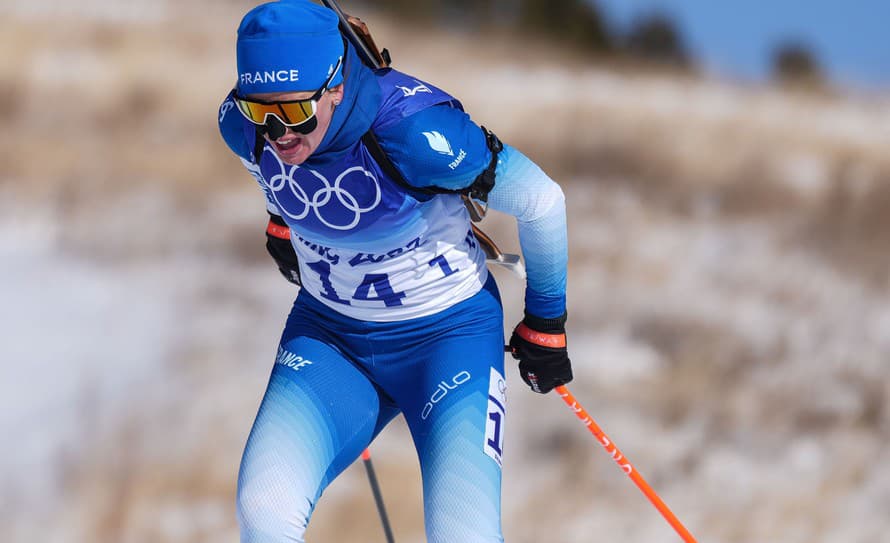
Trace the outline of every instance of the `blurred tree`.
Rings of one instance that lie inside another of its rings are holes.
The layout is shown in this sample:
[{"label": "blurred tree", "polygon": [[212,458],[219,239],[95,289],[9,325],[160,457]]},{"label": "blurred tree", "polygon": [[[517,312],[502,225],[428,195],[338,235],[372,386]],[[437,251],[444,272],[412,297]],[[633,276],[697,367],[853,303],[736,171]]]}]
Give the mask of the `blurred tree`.
[{"label": "blurred tree", "polygon": [[449,22],[455,19],[478,19],[480,23],[487,23],[494,17],[494,11],[491,0],[425,0],[421,1],[415,0],[379,0],[373,4],[382,8],[398,17],[417,18],[425,20],[438,20],[442,22]]},{"label": "blurred tree", "polygon": [[802,43],[794,41],[790,41],[781,44],[774,50],[772,60],[772,73],[774,80],[784,84],[815,86],[821,86],[824,82],[821,68],[810,48]]},{"label": "blurred tree", "polygon": [[611,50],[611,38],[606,29],[603,19],[595,5],[588,0],[381,0],[375,4],[400,17],[417,18],[425,20],[436,20],[444,24],[457,22],[476,29],[489,27],[514,28],[539,36],[545,36],[584,50],[602,52]]},{"label": "blurred tree", "polygon": [[518,21],[522,29],[536,34],[549,36],[582,48],[589,51],[608,52],[613,48],[612,39],[606,28],[603,18],[595,5],[585,0],[518,0]]},{"label": "blurred tree", "polygon": [[[414,0],[380,0],[377,4],[386,10],[402,17],[413,18],[431,18],[437,8],[441,7],[438,2],[426,2]],[[349,13],[351,13],[347,7],[343,9]],[[360,16],[359,10],[355,9],[356,13]]]},{"label": "blurred tree", "polygon": [[657,13],[646,16],[635,21],[628,31],[623,40],[625,52],[632,57],[658,64],[685,68],[690,66],[691,62],[682,37],[676,27],[675,23],[665,14]]}]

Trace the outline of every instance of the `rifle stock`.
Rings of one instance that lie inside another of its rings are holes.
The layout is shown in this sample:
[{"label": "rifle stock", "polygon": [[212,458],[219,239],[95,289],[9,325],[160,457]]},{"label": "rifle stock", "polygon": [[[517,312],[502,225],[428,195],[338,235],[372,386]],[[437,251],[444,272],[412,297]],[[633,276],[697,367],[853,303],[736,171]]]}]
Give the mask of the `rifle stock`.
[{"label": "rifle stock", "polygon": [[365,63],[377,69],[390,66],[389,54],[385,49],[381,52],[374,41],[366,24],[357,17],[349,15],[343,11],[336,0],[322,0],[323,4],[334,11],[338,16],[341,33],[352,43]]}]

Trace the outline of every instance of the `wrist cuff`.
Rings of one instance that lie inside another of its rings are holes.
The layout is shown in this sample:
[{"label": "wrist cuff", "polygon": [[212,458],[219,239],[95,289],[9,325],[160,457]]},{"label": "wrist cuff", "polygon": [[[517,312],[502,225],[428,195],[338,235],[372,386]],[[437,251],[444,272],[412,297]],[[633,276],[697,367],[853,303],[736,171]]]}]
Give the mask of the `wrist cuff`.
[{"label": "wrist cuff", "polygon": [[287,224],[281,216],[271,212],[266,211],[268,212],[270,222],[280,226],[287,226]]},{"label": "wrist cuff", "polygon": [[[290,230],[287,225],[280,224],[275,220],[275,216],[271,215],[266,231],[267,235],[280,239],[286,240],[290,240],[291,236]],[[277,218],[281,221],[280,217]]]},{"label": "wrist cuff", "polygon": [[535,316],[525,311],[525,315],[523,322],[530,328],[537,331],[547,333],[565,333],[565,325],[567,318],[567,312],[562,314],[562,316],[554,318],[543,318]]},{"label": "wrist cuff", "polygon": [[564,333],[553,334],[540,332],[532,329],[524,323],[520,323],[515,329],[515,333],[527,342],[540,346],[552,348],[566,348],[566,337]]}]

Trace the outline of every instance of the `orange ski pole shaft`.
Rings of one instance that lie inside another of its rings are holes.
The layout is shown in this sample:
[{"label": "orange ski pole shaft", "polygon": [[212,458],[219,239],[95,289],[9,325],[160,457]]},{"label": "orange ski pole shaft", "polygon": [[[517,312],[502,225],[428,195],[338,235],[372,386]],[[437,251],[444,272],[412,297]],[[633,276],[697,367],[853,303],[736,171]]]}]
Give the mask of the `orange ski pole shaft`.
[{"label": "orange ski pole shaft", "polygon": [[638,472],[630,462],[594,421],[586,411],[564,385],[555,388],[561,398],[584,424],[621,468],[633,481],[667,521],[677,532],[686,543],[697,543],[696,540]]}]

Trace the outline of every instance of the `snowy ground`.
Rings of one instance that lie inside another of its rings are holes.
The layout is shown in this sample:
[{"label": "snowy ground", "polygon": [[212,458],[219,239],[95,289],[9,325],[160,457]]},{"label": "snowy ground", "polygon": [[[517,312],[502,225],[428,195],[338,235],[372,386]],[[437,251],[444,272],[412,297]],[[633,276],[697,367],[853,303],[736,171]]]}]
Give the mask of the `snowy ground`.
[{"label": "snowy ground", "polygon": [[[465,65],[468,36],[422,38],[379,24],[401,65],[459,94],[479,119],[528,151],[558,176],[568,197],[571,245],[569,342],[577,375],[571,390],[701,542],[878,543],[890,532],[890,401],[890,278],[888,274],[890,101],[885,97],[803,96],[693,79],[544,64],[533,51],[523,63]],[[183,543],[237,539],[233,500],[237,462],[271,366],[280,326],[295,293],[263,254],[261,195],[213,133],[215,103],[231,82],[231,32],[245,3],[228,2],[214,15],[185,26],[161,2],[99,16],[95,1],[55,32],[45,31],[43,1],[26,9],[2,4],[0,119],[11,128],[0,135],[0,283],[2,290],[0,361],[0,429],[7,445],[0,457],[0,540],[14,542]],[[528,393],[515,372],[509,372],[510,412],[505,462],[504,523],[508,542],[678,541],[667,524],[558,399]],[[399,543],[423,542],[418,470],[404,426],[396,420],[372,449]],[[310,541],[383,541],[362,468],[354,465],[325,494],[310,530]],[[521,88],[531,75],[555,122],[530,125],[519,93],[494,94],[484,89]],[[521,285],[499,272],[510,327],[520,314]],[[513,230],[501,216],[484,224],[506,249],[516,248]],[[506,59],[497,43],[477,48]]]}]

